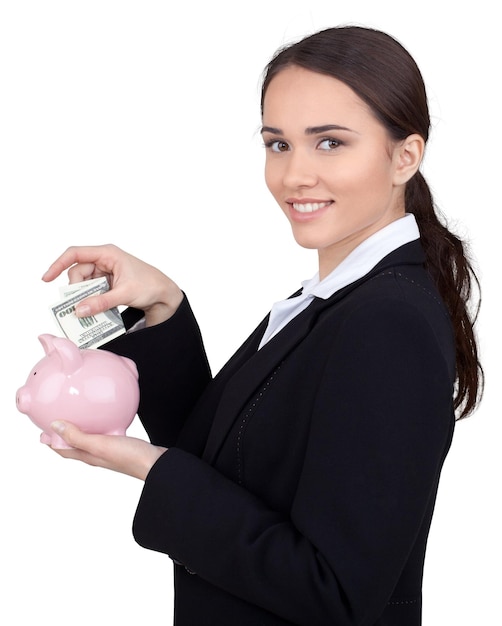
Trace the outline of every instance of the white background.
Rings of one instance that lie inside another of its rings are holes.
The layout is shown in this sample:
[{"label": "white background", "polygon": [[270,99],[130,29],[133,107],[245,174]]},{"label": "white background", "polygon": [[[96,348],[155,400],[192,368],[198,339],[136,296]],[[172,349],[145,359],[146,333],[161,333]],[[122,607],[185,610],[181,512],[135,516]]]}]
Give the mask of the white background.
[{"label": "white background", "polygon": [[[199,318],[213,370],[217,370],[269,309],[315,271],[316,254],[298,248],[263,182],[263,151],[259,137],[259,83],[263,67],[278,46],[323,27],[350,22],[384,29],[404,43],[420,65],[429,91],[433,129],[424,169],[438,203],[451,219],[451,226],[471,242],[483,287],[484,302],[478,326],[487,381],[484,403],[476,415],[459,424],[444,470],[426,560],[424,626],[500,624],[500,559],[501,410],[496,398],[501,344],[496,301],[500,204],[500,95],[496,90],[500,69],[500,36],[492,0],[447,5],[427,0],[421,2],[285,0],[245,3],[216,0],[175,2],[115,0],[0,0],[0,176],[2,300],[0,325],[3,347],[1,395],[2,420],[0,546],[2,578],[0,617],[1,624],[104,625],[172,622],[171,563],[167,557],[137,547],[129,530],[142,483],[131,478],[63,460],[38,442],[39,430],[15,408],[15,392],[43,354],[37,335],[58,332],[47,311],[64,279],[48,285],[39,280],[46,268],[68,245],[113,242],[169,273],[186,291]],[[137,423],[128,432],[143,435]]]}]

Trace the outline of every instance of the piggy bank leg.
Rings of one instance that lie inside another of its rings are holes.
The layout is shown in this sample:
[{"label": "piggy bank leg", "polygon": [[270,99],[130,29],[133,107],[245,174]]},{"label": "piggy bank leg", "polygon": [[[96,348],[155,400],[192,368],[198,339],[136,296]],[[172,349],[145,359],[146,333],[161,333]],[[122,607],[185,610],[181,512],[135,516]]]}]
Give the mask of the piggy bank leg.
[{"label": "piggy bank leg", "polygon": [[71,449],[72,447],[67,444],[60,436],[55,433],[51,432],[51,433],[42,432],[40,438],[40,442],[44,444],[49,445],[55,449]]}]

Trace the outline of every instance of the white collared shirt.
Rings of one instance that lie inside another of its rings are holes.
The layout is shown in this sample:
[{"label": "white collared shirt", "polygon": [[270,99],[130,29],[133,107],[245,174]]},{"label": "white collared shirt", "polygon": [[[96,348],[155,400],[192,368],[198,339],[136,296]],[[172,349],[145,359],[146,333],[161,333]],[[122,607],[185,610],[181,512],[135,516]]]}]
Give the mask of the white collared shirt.
[{"label": "white collared shirt", "polygon": [[274,303],[270,313],[268,325],[260,343],[258,350],[288,324],[291,320],[308,307],[315,297],[326,299],[342,288],[365,276],[380,261],[391,252],[403,245],[419,238],[420,234],[413,214],[406,214],[405,216],[392,222],[366,239],[360,244],[326,277],[320,282],[318,273],[310,279],[302,282],[302,293],[298,296]]}]

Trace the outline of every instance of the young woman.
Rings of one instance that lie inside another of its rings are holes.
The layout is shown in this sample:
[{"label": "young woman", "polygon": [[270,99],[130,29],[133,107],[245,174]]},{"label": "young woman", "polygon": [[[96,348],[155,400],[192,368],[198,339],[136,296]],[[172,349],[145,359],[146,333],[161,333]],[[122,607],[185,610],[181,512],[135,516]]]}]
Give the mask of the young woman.
[{"label": "young woman", "polygon": [[69,422],[52,426],[73,448],[59,454],[135,476],[146,481],[134,520],[134,536],[142,546],[168,554],[175,563],[175,623],[179,625],[343,625],[418,626],[421,621],[421,587],[425,550],[441,468],[452,438],[455,420],[472,412],[479,398],[481,373],[468,305],[473,274],[460,240],[438,221],[426,183],[419,170],[430,125],[425,90],[418,66],[398,42],[382,32],[355,26],[323,30],[279,52],[268,65],[263,84],[262,111],[267,185],[289,221],[297,243],[319,251],[319,273],[290,298],[277,304],[218,374],[212,379],[198,327],[183,291],[163,273],[113,246],[70,247],[43,276],[48,282],[68,268],[71,282],[107,274],[113,289],[83,303],[78,314],[86,316],[122,303],[129,332],[106,347],[136,360],[140,374],[141,398],[139,414],[152,443],[128,437],[99,436],[82,433]]}]

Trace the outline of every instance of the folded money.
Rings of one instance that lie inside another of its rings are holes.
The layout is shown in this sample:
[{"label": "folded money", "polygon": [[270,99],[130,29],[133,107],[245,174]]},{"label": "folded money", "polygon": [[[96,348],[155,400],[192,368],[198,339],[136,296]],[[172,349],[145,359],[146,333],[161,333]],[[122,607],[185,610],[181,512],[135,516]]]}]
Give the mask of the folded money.
[{"label": "folded money", "polygon": [[61,331],[80,348],[96,348],[125,333],[125,328],[119,310],[115,307],[109,310],[92,316],[82,317],[76,317],[75,309],[79,302],[90,296],[104,293],[109,290],[109,284],[106,276],[68,285],[59,289],[61,300],[50,307],[56,322]]}]

